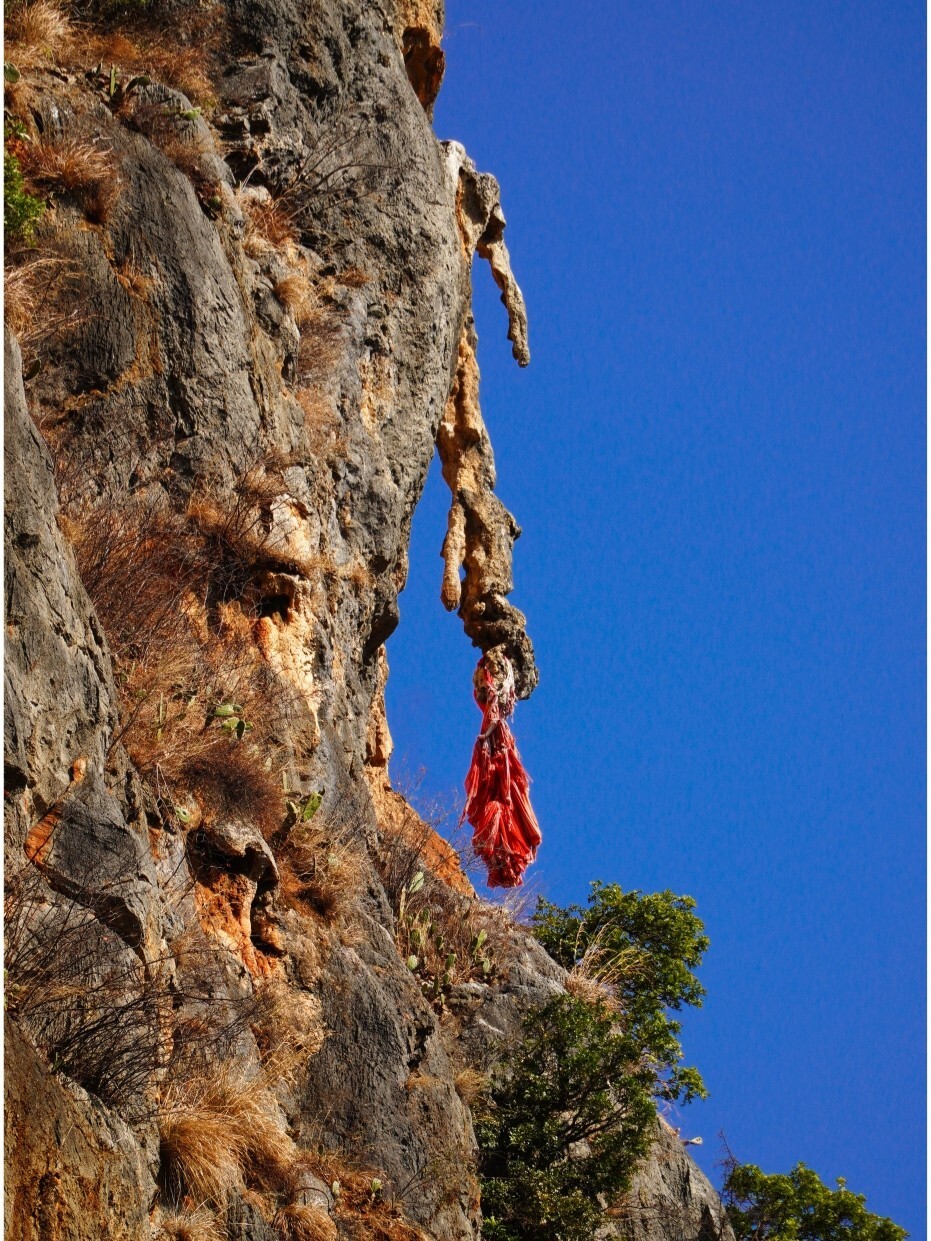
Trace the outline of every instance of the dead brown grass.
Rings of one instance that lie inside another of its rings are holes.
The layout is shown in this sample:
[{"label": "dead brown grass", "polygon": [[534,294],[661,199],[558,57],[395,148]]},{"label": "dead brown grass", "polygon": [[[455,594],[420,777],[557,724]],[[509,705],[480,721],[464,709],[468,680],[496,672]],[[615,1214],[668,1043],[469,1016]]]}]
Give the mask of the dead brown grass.
[{"label": "dead brown grass", "polygon": [[346,287],[353,288],[358,288],[363,287],[370,283],[370,276],[360,268],[356,267],[350,267],[341,272],[337,278],[337,283]]},{"label": "dead brown grass", "polygon": [[112,149],[86,139],[75,137],[57,141],[19,142],[17,152],[27,182],[46,191],[69,194],[79,202],[86,216],[94,222],[101,223],[106,221],[121,191],[118,164]]},{"label": "dead brown grass", "polygon": [[[240,544],[234,554],[231,543],[205,531],[158,500],[142,500],[119,507],[97,503],[78,507],[64,523],[74,546],[81,574],[109,639],[117,663],[122,705],[121,727],[117,735],[141,771],[149,776],[167,814],[194,801],[201,816],[247,815],[269,835],[281,824],[285,811],[280,775],[296,695],[266,664],[253,637],[254,618],[250,605],[236,597],[254,572],[247,548]],[[240,738],[224,729],[214,710],[228,702],[239,709],[237,717],[252,727]]]},{"label": "dead brown grass", "polygon": [[214,1213],[203,1206],[196,1209],[162,1215],[159,1223],[158,1241],[223,1241],[226,1235]]},{"label": "dead brown grass", "polygon": [[279,1124],[276,1105],[263,1078],[248,1080],[237,1067],[227,1065],[171,1083],[164,1092],[157,1118],[160,1147],[160,1184],[169,1204],[177,1204],[188,1194],[195,1202],[224,1205],[230,1193],[246,1186],[247,1179],[263,1188],[286,1185],[297,1153],[293,1142]]},{"label": "dead brown grass", "polygon": [[295,225],[293,215],[285,200],[273,199],[263,200],[250,195],[241,198],[246,217],[247,225],[243,244],[247,254],[254,258],[273,252],[289,252],[298,242],[298,231]]},{"label": "dead brown grass", "polygon": [[314,287],[305,274],[299,271],[293,271],[276,281],[274,287],[274,294],[279,301],[292,316],[299,326],[313,324],[320,312],[319,304]]},{"label": "dead brown grass", "polygon": [[307,315],[302,324],[301,339],[298,354],[297,379],[298,387],[312,387],[326,381],[340,360],[343,350],[343,339],[342,326],[337,309],[326,304],[321,300],[313,311]]},{"label": "dead brown grass", "polygon": [[[515,932],[520,932],[528,901],[531,908],[536,898],[528,884],[507,901],[478,900],[467,880],[468,873],[477,869],[468,838],[455,824],[455,808],[438,804],[420,806],[420,814],[397,793],[391,792],[387,807],[383,803],[379,823],[382,836],[376,860],[385,890],[396,915],[395,936],[402,958],[417,957],[414,971],[432,1004],[441,1010],[448,987],[467,981],[491,981],[506,976],[516,953]],[[416,791],[417,781],[401,776],[401,783]],[[445,828],[450,840],[438,835],[437,828]]]},{"label": "dead brown grass", "polygon": [[79,57],[84,68],[98,64],[115,65],[120,76],[127,78],[142,74],[180,91],[195,103],[206,108],[214,104],[215,90],[211,76],[216,51],[229,41],[227,14],[220,4],[174,6],[168,18],[160,15],[158,10],[143,11],[131,18],[123,17],[118,30],[99,27],[85,31],[80,48],[71,53],[73,61]]},{"label": "dead brown grass", "polygon": [[[284,811],[280,772],[266,767],[260,749],[253,744],[234,741],[210,728],[207,738],[202,738],[179,758],[174,769],[178,785],[195,796],[204,819],[244,818],[258,826],[264,836],[269,837],[280,827]],[[157,749],[150,760],[165,761],[157,759]]]},{"label": "dead brown grass", "polygon": [[338,921],[352,911],[363,888],[365,871],[363,852],[359,844],[360,828],[354,821],[328,822],[322,811],[308,822],[295,824],[287,837],[280,854],[281,891],[289,904],[303,912],[315,914],[328,922]]},{"label": "dead brown grass", "polygon": [[[294,1186],[298,1184],[300,1170],[306,1169],[329,1185],[338,1184],[338,1192],[335,1196],[333,1213],[341,1236],[364,1241],[428,1241],[425,1234],[405,1218],[401,1207],[392,1195],[390,1183],[384,1172],[363,1165],[344,1152],[336,1152],[319,1146],[299,1153],[294,1164]],[[382,1190],[374,1189],[376,1182],[381,1182]]]},{"label": "dead brown grass", "polygon": [[585,953],[569,973],[565,985],[568,992],[576,998],[593,1005],[607,1006],[612,1011],[621,1012],[621,984],[628,978],[636,975],[649,965],[641,951],[633,948],[620,955],[604,950],[597,936],[587,947]]},{"label": "dead brown grass", "polygon": [[53,0],[31,0],[31,3],[12,4],[7,7],[4,24],[6,59],[21,68],[36,67],[56,62],[67,55],[74,45],[77,33],[73,22],[64,7]]},{"label": "dead brown grass", "polygon": [[190,5],[172,8],[170,22],[156,12],[142,12],[132,17],[122,16],[119,29],[106,28],[103,22],[76,23],[65,6],[53,0],[32,0],[7,6],[5,18],[6,59],[22,70],[56,63],[86,71],[99,64],[116,67],[119,82],[141,74],[179,90],[196,104],[209,108],[215,100],[211,72],[216,51],[228,41],[228,22],[222,5]]},{"label": "dead brown grass", "polygon": [[36,245],[18,250],[8,245],[4,267],[4,320],[18,339],[23,354],[24,374],[28,372],[50,346],[60,345],[88,319],[88,309],[77,294],[78,264],[57,250],[47,237],[43,223],[43,231]]},{"label": "dead brown grass", "polygon": [[293,1083],[310,1058],[321,1049],[327,1032],[322,1019],[320,1002],[316,997],[297,987],[289,986],[283,978],[273,976],[265,982],[258,993],[252,1029],[259,1047],[267,1080],[283,1080]]},{"label": "dead brown grass", "polygon": [[339,1234],[336,1225],[324,1210],[310,1205],[290,1204],[277,1212],[274,1219],[275,1230],[284,1241],[335,1241]]},{"label": "dead brown grass", "polygon": [[491,1083],[489,1076],[471,1067],[465,1067],[456,1074],[454,1081],[456,1091],[460,1099],[468,1107],[473,1110],[479,1107],[488,1100]]}]

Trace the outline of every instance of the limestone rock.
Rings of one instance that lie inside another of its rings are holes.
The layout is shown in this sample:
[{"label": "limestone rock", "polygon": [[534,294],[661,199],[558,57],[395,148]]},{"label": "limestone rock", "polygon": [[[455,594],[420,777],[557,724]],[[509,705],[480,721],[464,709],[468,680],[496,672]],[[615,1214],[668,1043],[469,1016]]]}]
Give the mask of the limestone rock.
[{"label": "limestone rock", "polygon": [[[399,621],[412,516],[436,450],[452,494],[442,598],[479,650],[504,649],[525,698],[539,679],[524,617],[509,601],[517,523],[497,498],[495,460],[481,412],[470,272],[475,255],[488,260],[502,294],[515,361],[529,362],[526,306],[509,264],[499,186],[454,143],[438,143],[429,117],[444,70],[439,0],[226,0],[216,8],[172,9],[183,56],[200,61],[214,105],[199,113],[179,86],[76,63],[59,72],[25,65],[23,121],[34,144],[86,143],[110,162],[106,211],[89,212],[87,195],[60,185],[40,228],[41,253],[54,269],[45,330],[31,334],[26,384],[16,340],[6,339],[6,783],[8,880],[36,893],[24,916],[42,950],[75,914],[81,932],[80,979],[57,960],[51,993],[67,1002],[91,981],[144,1004],[144,1045],[129,1020],[81,1066],[65,1058],[54,1073],[42,1057],[59,1036],[41,1011],[7,1021],[8,1235],[23,1241],[151,1238],[157,1225],[158,1136],[165,1082],[227,1088],[265,1144],[250,1171],[262,1193],[234,1179],[217,1216],[231,1241],[271,1241],[276,1213],[305,1210],[351,1239],[363,1226],[446,1241],[477,1241],[481,1233],[474,1128],[455,1081],[464,1066],[488,1068],[531,1009],[560,991],[566,976],[520,929],[502,930],[494,980],[461,982],[433,1003],[401,952],[386,853],[441,886],[450,916],[463,920],[480,907],[456,854],[389,786],[385,643]],[[633,1241],[659,1241],[674,1234],[646,1208],[660,1204],[697,1241],[717,1201],[684,1152],[663,1133],[636,1186],[643,1212],[612,1220]],[[120,1064],[141,1047],[144,1071],[106,1106],[105,1051]],[[122,612],[107,601],[85,565],[94,539]],[[242,734],[220,734],[216,707],[240,698]],[[357,1181],[355,1204],[323,1174],[342,1160]],[[125,605],[141,599],[166,628],[137,627]]]},{"label": "limestone rock", "polygon": [[149,1213],[156,1191],[151,1167],[130,1128],[83,1090],[53,1076],[11,1021],[5,1022],[5,1142],[7,1154],[4,1235],[11,1241],[99,1241],[103,1236],[118,1241],[147,1241],[154,1236]]},{"label": "limestone rock", "polygon": [[6,652],[5,675],[5,769],[6,855],[18,865],[28,827],[45,814],[68,789],[77,771],[102,770],[116,718],[116,699],[106,642],[76,570],[73,554],[56,523],[58,506],[51,458],[27,411],[18,343],[8,332],[5,337],[5,594]]}]

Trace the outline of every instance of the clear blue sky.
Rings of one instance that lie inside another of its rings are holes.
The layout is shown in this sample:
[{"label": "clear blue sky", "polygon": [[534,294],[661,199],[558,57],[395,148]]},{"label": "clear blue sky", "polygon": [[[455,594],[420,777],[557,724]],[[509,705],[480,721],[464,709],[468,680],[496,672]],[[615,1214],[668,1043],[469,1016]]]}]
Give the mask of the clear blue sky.
[{"label": "clear blue sky", "polygon": [[[924,8],[920,3],[789,0],[557,3],[552,0],[447,0],[447,76],[436,111],[437,135],[462,140],[478,165],[501,179],[511,254],[529,306],[533,363],[521,373],[511,359],[503,310],[485,270],[475,269],[483,406],[497,455],[500,495],[521,523],[513,601],[527,612],[541,671],[541,687],[515,720],[545,838],[534,881],[557,902],[583,901],[591,878],[694,895],[712,942],[702,973],[706,1006],[685,1021],[686,1059],[703,1070],[712,1098],[682,1111],[683,1131],[705,1139],[697,1158],[712,1175],[723,1128],[737,1157],[780,1172],[802,1159],[828,1180],[842,1174],[873,1208],[924,1236],[925,541],[924,536]],[[469,688],[476,652],[438,600],[447,494],[435,467],[415,521],[409,584],[390,646],[389,718],[397,746],[393,768],[426,766],[428,791],[459,791],[479,719]]]}]

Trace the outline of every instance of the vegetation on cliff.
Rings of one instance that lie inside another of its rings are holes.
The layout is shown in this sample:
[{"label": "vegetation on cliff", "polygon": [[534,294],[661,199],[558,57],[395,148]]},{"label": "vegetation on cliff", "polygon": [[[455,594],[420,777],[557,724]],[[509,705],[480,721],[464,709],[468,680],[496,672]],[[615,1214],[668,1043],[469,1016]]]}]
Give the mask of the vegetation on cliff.
[{"label": "vegetation on cliff", "polygon": [[700,1008],[706,991],[694,975],[709,944],[691,896],[676,896],[668,890],[658,893],[625,892],[617,885],[597,881],[592,884],[587,909],[574,905],[564,909],[541,899],[532,920],[533,933],[555,960],[570,972],[569,986],[579,992],[589,980],[612,994],[627,1031],[654,1066],[659,1093],[669,1098],[705,1097],[706,1091],[700,1075],[695,1068],[681,1066],[680,1023],[668,1015],[686,1005]]},{"label": "vegetation on cliff", "polygon": [[708,943],[690,897],[624,891],[615,884],[593,883],[587,910],[573,905],[565,910],[541,898],[531,921],[533,933],[557,962],[569,971],[567,993],[534,1010],[525,1019],[522,1040],[504,1055],[494,1076],[488,1108],[476,1127],[481,1151],[484,1234],[492,1241],[539,1241],[556,1236],[562,1241],[588,1241],[629,1185],[638,1164],[648,1150],[656,1117],[654,1097],[690,1099],[706,1094],[698,1071],[680,1067],[679,1025],[668,1014],[684,1004],[700,1006],[704,991],[694,974]]},{"label": "vegetation on cliff", "polygon": [[755,1165],[738,1163],[729,1152],[725,1163],[726,1175],[722,1195],[737,1241],[903,1241],[908,1234],[890,1219],[867,1211],[865,1196],[847,1190],[845,1178],[838,1178],[834,1189],[824,1184],[813,1170],[799,1162],[788,1174],[765,1174]]}]

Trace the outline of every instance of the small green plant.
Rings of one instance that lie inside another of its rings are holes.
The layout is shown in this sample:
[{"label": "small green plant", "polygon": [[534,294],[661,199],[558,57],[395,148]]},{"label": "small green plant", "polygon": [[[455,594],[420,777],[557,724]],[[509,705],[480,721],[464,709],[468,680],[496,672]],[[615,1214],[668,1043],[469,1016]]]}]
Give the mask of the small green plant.
[{"label": "small green plant", "polygon": [[488,933],[483,927],[470,938],[467,958],[463,943],[458,940],[461,952],[452,948],[440,924],[438,912],[428,903],[413,908],[410,901],[424,889],[425,871],[419,871],[402,887],[398,903],[397,924],[398,946],[409,970],[418,976],[425,995],[436,1005],[442,1007],[446,996],[457,977],[463,978],[478,974],[485,979],[492,974],[494,967],[487,945]]},{"label": "small green plant", "polygon": [[323,796],[323,790],[309,794],[300,801],[286,800],[286,806],[293,823],[306,823],[312,820],[322,804]]},{"label": "small green plant", "polygon": [[18,160],[15,155],[5,151],[4,156],[4,231],[8,238],[15,237],[29,244],[34,240],[35,226],[45,210],[45,206],[42,200],[26,192],[22,171]]},{"label": "small green plant", "polygon": [[669,890],[654,894],[624,891],[617,885],[595,881],[592,885],[587,908],[574,905],[564,909],[540,898],[532,919],[532,932],[556,961],[569,970],[594,954],[615,998],[626,1030],[654,1062],[661,1096],[687,1101],[707,1094],[697,1069],[681,1066],[680,1023],[669,1016],[668,1010],[679,1010],[684,1004],[700,1008],[705,991],[694,974],[709,944],[701,920],[693,913],[695,902],[690,896],[676,896]]},{"label": "small green plant", "polygon": [[628,1187],[638,1161],[647,1151],[654,1117],[652,1068],[643,1061],[638,1041],[620,1027],[611,1009],[561,995],[525,1019],[523,1041],[504,1059],[492,1083],[491,1107],[475,1124],[481,1153],[483,1236],[490,1241],[591,1241],[603,1216],[602,1202],[613,1203]]},{"label": "small green plant", "polygon": [[221,728],[233,734],[241,741],[245,734],[253,729],[254,725],[246,720],[244,716],[243,708],[237,704],[230,702],[224,702],[213,711],[213,718],[220,722]]},{"label": "small green plant", "polygon": [[722,1195],[737,1241],[903,1241],[909,1234],[892,1220],[867,1211],[864,1196],[848,1191],[844,1178],[837,1178],[835,1190],[825,1185],[814,1171],[799,1163],[788,1174],[765,1174],[753,1164],[741,1164],[729,1153],[723,1164],[726,1174]]}]

